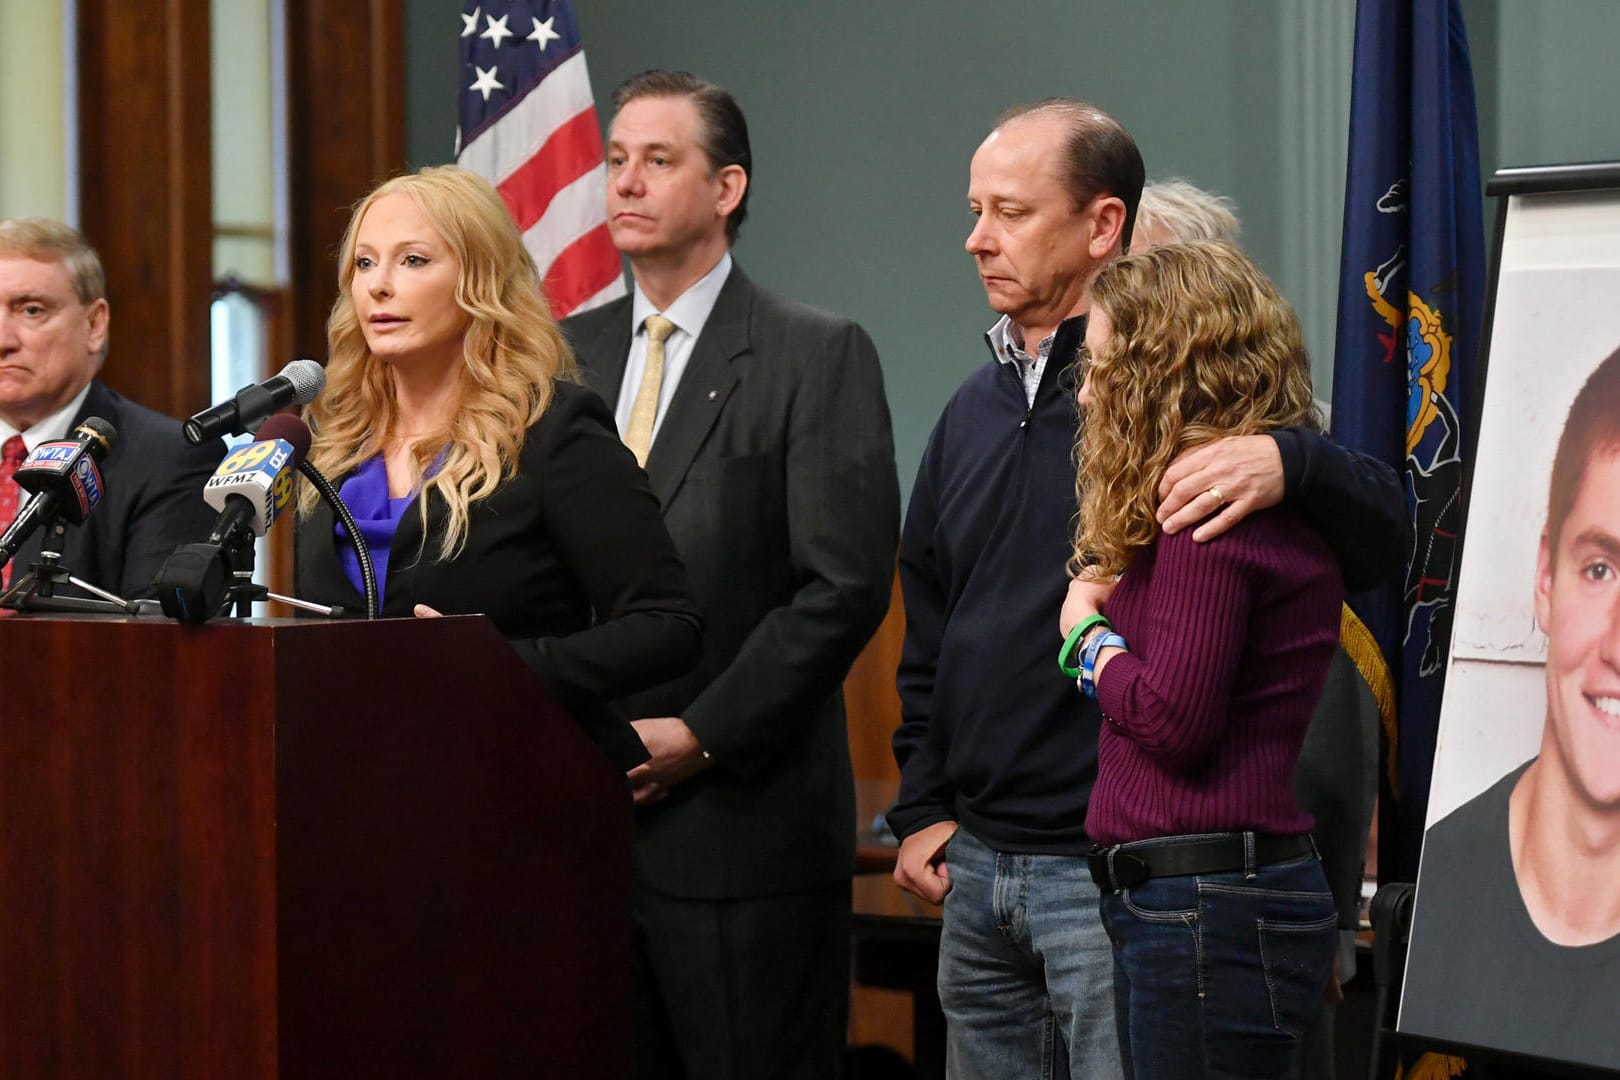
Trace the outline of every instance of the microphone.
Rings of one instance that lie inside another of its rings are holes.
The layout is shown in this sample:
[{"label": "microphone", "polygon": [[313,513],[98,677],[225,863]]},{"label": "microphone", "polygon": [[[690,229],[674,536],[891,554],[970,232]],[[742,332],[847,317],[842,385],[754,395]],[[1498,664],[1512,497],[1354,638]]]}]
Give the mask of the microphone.
[{"label": "microphone", "polygon": [[[296,415],[272,415],[259,430],[259,438],[230,452],[205,484],[202,498],[220,514],[206,542],[182,545],[168,557],[158,576],[158,598],[165,615],[190,623],[202,623],[219,611],[231,594],[231,585],[237,574],[231,555],[250,544],[253,537],[264,535],[292,499],[295,475],[313,441],[308,427]],[[242,567],[251,568],[251,553]]]},{"label": "microphone", "polygon": [[81,525],[102,499],[104,488],[98,465],[118,436],[114,427],[100,417],[89,417],[75,429],[73,440],[42,443],[34,449],[15,471],[13,478],[20,488],[34,494],[0,538],[0,567],[10,561],[25,540],[42,525],[59,517],[74,525]]},{"label": "microphone", "polygon": [[276,414],[264,422],[254,442],[236,448],[227,455],[204,486],[203,499],[220,514],[207,542],[229,548],[250,536],[264,536],[278,515],[291,501],[295,475],[313,441],[309,428],[297,416]]},{"label": "microphone", "polygon": [[190,444],[197,445],[216,437],[249,433],[273,413],[292,405],[302,405],[313,401],[323,389],[326,381],[325,369],[315,360],[297,359],[286,365],[280,373],[260,383],[244,387],[231,400],[213,406],[193,416],[183,424],[184,436]]}]

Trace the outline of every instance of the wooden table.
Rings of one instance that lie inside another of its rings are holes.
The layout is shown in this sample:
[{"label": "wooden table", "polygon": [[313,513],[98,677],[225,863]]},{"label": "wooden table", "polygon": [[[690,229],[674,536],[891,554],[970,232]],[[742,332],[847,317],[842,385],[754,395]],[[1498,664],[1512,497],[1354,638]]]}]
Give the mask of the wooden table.
[{"label": "wooden table", "polygon": [[920,1080],[934,1080],[945,1075],[945,1024],[937,992],[938,953],[941,928],[941,908],[926,903],[899,888],[891,877],[898,849],[891,838],[875,833],[871,827],[876,816],[893,803],[895,785],[878,781],[857,781],[857,869],[853,884],[852,968],[857,984],[907,991],[912,995],[914,1074]]},{"label": "wooden table", "polygon": [[898,844],[884,822],[880,820],[882,814],[893,805],[897,794],[897,784],[891,780],[856,779],[855,784],[856,812],[856,873],[890,873],[894,868],[898,851]]}]

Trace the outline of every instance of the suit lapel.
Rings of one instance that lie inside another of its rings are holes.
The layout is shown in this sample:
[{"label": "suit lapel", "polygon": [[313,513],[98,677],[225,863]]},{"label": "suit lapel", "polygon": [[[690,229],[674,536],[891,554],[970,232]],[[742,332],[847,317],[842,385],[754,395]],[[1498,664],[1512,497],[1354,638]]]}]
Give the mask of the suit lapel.
[{"label": "suit lapel", "polygon": [[632,336],[630,322],[631,298],[627,297],[605,306],[597,320],[599,326],[596,332],[578,344],[578,353],[582,362],[587,385],[606,401],[611,409],[615,408],[620,392]]},{"label": "suit lapel", "polygon": [[[425,547],[421,513],[422,492],[418,493],[405,508],[390,545],[388,581],[384,594],[384,607],[401,616],[411,614],[417,594],[416,581],[418,570],[431,565],[437,549],[430,551]],[[441,500],[431,500],[428,507],[429,515],[428,527],[432,535],[442,536],[447,512]],[[401,596],[409,602],[401,608]]]},{"label": "suit lapel", "polygon": [[72,429],[93,415],[112,422],[108,415],[116,413],[110,394],[99,381],[92,379],[85,398],[71,424],[67,437],[71,438]]},{"label": "suit lapel", "polygon": [[652,489],[666,510],[723,409],[738,377],[733,361],[749,348],[748,328],[753,287],[735,264],[699,337],[649,453],[646,469]]},{"label": "suit lapel", "polygon": [[299,531],[295,555],[295,583],[299,593],[341,593],[341,603],[347,612],[364,615],[363,595],[349,581],[336,556],[334,515],[325,501],[318,501]]}]

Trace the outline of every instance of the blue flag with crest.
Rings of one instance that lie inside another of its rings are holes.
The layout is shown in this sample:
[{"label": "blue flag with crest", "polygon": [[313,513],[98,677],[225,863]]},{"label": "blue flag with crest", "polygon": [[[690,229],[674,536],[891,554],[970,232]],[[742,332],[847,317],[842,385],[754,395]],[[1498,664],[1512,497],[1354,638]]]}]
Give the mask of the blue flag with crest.
[{"label": "blue flag with crest", "polygon": [[1453,615],[1458,531],[1462,521],[1464,425],[1470,416],[1483,307],[1486,260],[1475,100],[1466,33],[1458,0],[1359,0],[1357,14],[1333,396],[1335,440],[1390,463],[1403,477],[1414,539],[1403,584],[1352,598],[1345,639],[1378,700],[1384,719],[1386,756],[1380,785],[1379,866],[1381,880],[1416,881]]}]

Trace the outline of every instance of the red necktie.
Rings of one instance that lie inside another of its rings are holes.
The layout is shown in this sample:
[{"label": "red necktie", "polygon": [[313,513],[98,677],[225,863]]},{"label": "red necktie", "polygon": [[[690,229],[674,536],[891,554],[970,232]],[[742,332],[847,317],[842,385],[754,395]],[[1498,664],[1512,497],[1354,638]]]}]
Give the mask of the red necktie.
[{"label": "red necktie", "polygon": [[[11,525],[19,508],[20,490],[12,478],[27,452],[21,435],[14,435],[0,447],[0,534]],[[13,564],[8,562],[0,572],[0,589],[9,586]]]}]

